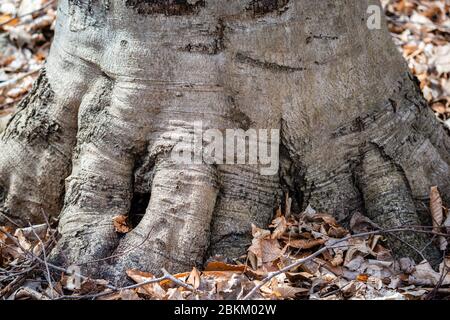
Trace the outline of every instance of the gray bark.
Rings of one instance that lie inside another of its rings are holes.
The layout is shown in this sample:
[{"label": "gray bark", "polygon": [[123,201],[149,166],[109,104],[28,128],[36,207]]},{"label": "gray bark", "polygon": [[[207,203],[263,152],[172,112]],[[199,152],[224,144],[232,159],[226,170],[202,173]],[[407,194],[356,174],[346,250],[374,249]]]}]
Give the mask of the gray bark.
[{"label": "gray bark", "polygon": [[[201,265],[211,255],[236,257],[244,253],[251,239],[251,224],[266,227],[285,190],[294,195],[299,209],[309,204],[317,209],[330,212],[344,222],[355,212],[363,212],[383,227],[424,223],[430,186],[437,185],[446,203],[450,203],[450,137],[429,109],[385,27],[380,30],[369,30],[366,25],[368,4],[380,4],[371,0],[245,0],[155,1],[62,0],[59,4],[56,34],[45,70],[33,91],[22,103],[0,139],[0,219],[21,224],[42,219],[42,212],[60,218],[61,239],[51,258],[62,265],[81,264],[89,274],[121,279],[127,267],[156,272],[163,266],[174,272]],[[185,134],[196,120],[202,120],[205,128],[224,129],[231,128],[280,129],[282,134],[280,175],[262,176],[257,165],[181,165],[173,163],[168,155],[172,146],[162,136]],[[118,214],[145,215],[135,229],[123,237],[115,233],[111,219]],[[417,252],[398,241],[391,241],[397,255],[421,259]],[[402,234],[402,239],[421,249],[430,241],[425,235]],[[429,245],[424,254],[432,260],[440,253]]]}]

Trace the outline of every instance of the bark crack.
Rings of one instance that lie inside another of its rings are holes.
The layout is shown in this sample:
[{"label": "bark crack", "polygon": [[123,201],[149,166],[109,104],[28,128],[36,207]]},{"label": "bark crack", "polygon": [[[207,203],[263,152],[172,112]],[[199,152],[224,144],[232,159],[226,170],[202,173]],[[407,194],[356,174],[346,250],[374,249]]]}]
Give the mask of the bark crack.
[{"label": "bark crack", "polygon": [[211,55],[215,55],[225,50],[225,46],[224,42],[225,38],[224,36],[225,32],[225,25],[222,19],[219,19],[214,31],[212,32],[207,32],[214,38],[208,42],[198,42],[190,43],[180,49],[181,51]]},{"label": "bark crack", "polygon": [[306,43],[309,44],[314,40],[320,40],[331,41],[338,40],[339,38],[338,36],[324,35],[323,34],[315,35],[314,34],[309,36],[308,36],[306,40]]},{"label": "bark crack", "polygon": [[307,69],[303,67],[296,67],[285,65],[279,64],[274,62],[270,62],[256,59],[249,56],[243,53],[239,52],[235,56],[236,61],[240,63],[246,64],[251,66],[269,70],[275,72],[290,73],[303,71]]},{"label": "bark crack", "polygon": [[255,17],[262,16],[271,13],[275,12],[279,14],[283,13],[288,9],[287,6],[290,0],[253,0],[247,5],[246,10],[251,12]]},{"label": "bark crack", "polygon": [[146,15],[157,14],[163,14],[169,16],[175,16],[190,15],[197,14],[206,4],[206,0],[126,0],[125,5],[134,9],[140,14]]}]

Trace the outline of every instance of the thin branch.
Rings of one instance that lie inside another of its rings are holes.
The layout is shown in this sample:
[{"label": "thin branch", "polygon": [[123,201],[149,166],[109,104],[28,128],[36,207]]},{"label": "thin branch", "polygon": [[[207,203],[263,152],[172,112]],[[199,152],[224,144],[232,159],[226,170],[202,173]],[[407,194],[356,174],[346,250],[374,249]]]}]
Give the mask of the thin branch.
[{"label": "thin branch", "polygon": [[29,71],[15,78],[0,83],[0,90],[3,89],[8,88],[14,85],[18,82],[29,76],[34,74],[40,71],[42,67],[43,66],[41,66],[36,69],[31,71]]}]

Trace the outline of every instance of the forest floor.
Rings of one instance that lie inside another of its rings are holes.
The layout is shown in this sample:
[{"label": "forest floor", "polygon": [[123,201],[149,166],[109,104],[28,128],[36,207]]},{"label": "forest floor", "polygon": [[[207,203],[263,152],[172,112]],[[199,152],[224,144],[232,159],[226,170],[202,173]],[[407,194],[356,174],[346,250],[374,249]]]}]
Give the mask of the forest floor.
[{"label": "forest floor", "polygon": [[[46,257],[56,240],[55,222],[15,230],[0,226],[0,299],[172,299],[400,299],[450,299],[450,259],[446,250],[448,244],[445,239],[450,231],[450,213],[439,205],[439,192],[435,188],[429,192],[433,201],[430,209],[435,226],[411,229],[381,230],[373,222],[358,214],[353,216],[348,230],[340,227],[333,217],[309,207],[303,212],[289,212],[289,196],[283,213],[280,208],[267,231],[253,226],[253,241],[247,255],[232,263],[220,257],[208,263],[204,270],[188,270],[182,274],[173,275],[166,273],[160,279],[142,270],[126,270],[127,274],[137,285],[119,288],[101,280],[90,279],[66,269],[62,278],[54,279],[51,271],[57,268],[47,262]],[[444,1],[408,0],[382,0],[393,39],[407,61],[412,72],[419,80],[424,95],[438,118],[450,128],[450,8]],[[0,132],[4,127],[19,101],[27,94],[44,63],[50,47],[56,17],[55,0],[2,0],[0,6]],[[435,241],[442,247],[444,259],[437,272],[425,261],[417,264],[409,259],[396,259],[387,248],[385,237],[402,231],[434,233]],[[120,215],[112,222],[120,234],[131,231]]]}]

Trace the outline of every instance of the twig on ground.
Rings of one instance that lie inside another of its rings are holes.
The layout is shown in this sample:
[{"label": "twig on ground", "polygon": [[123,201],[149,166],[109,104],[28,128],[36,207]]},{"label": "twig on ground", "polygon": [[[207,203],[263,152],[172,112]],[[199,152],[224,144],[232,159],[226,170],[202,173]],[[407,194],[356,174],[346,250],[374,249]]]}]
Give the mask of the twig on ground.
[{"label": "twig on ground", "polygon": [[18,82],[25,78],[38,72],[42,69],[42,66],[39,66],[37,69],[29,71],[15,78],[0,83],[0,90],[3,89],[8,88],[14,85]]}]

